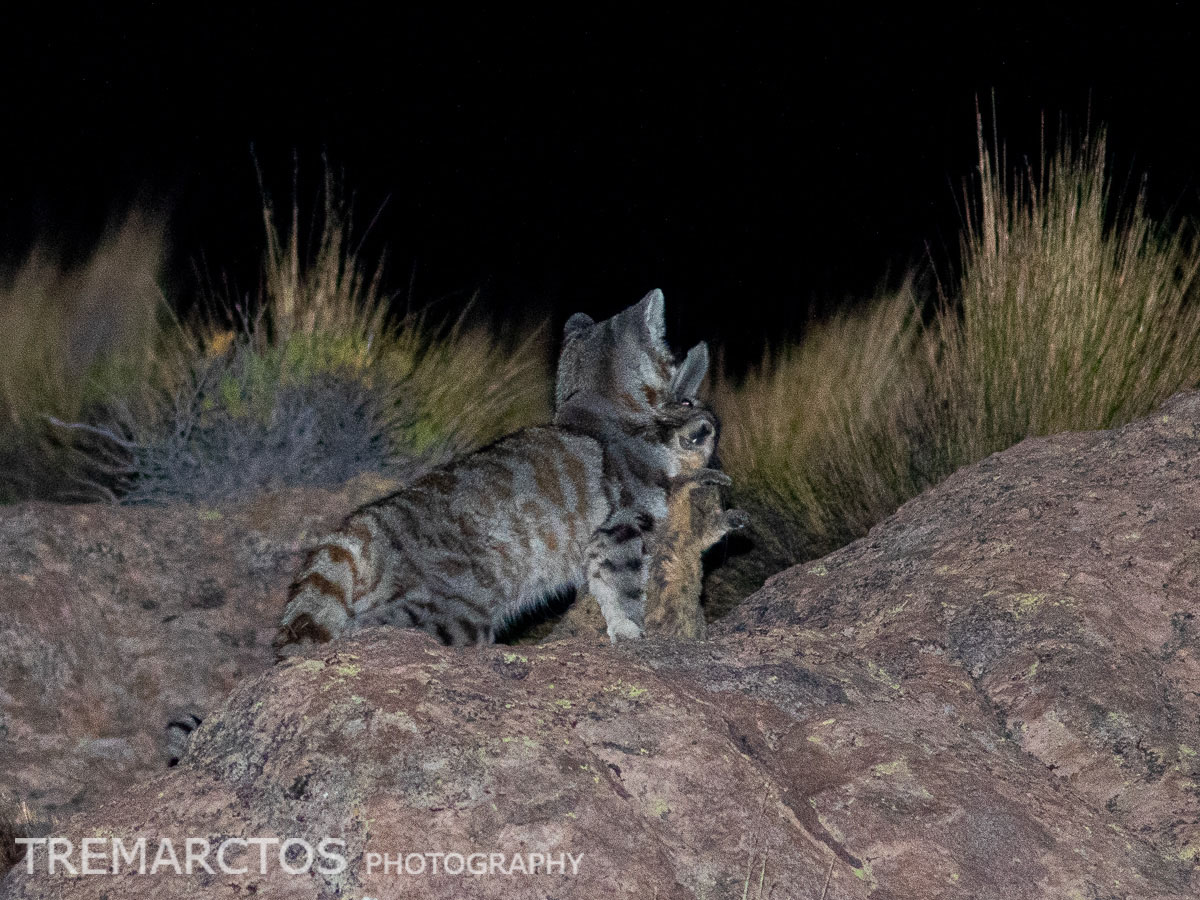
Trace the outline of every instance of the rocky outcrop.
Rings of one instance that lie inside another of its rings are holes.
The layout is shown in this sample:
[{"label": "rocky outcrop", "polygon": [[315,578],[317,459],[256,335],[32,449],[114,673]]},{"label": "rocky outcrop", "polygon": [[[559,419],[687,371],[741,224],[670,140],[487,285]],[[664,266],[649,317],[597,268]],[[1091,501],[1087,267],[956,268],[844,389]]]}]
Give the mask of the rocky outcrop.
[{"label": "rocky outcrop", "polygon": [[[842,551],[777,576],[697,643],[656,639],[617,647],[571,639],[534,646],[450,650],[419,634],[375,628],[241,681],[217,714],[206,719],[181,765],[65,818],[54,829],[77,844],[85,837],[149,839],[151,849],[197,837],[215,848],[230,839],[294,840],[285,856],[232,851],[229,859],[251,871],[145,875],[49,875],[43,848],[31,876],[19,865],[0,886],[0,897],[447,897],[786,897],[987,898],[1194,897],[1200,884],[1200,396],[1186,394],[1151,417],[1119,430],[1031,440],[960,472]],[[344,866],[303,853],[328,838]]]},{"label": "rocky outcrop", "polygon": [[37,819],[60,817],[111,791],[120,791],[164,767],[164,726],[170,717],[197,708],[204,712],[216,708],[240,678],[267,669],[272,659],[269,646],[287,585],[306,541],[381,487],[375,479],[360,479],[338,492],[311,489],[280,492],[217,507],[179,506],[167,508],[31,503],[0,509],[0,790],[25,802]]},{"label": "rocky outcrop", "polygon": [[[1059,785],[1104,813],[1112,830],[1147,842],[1167,863],[1180,862],[1193,869],[1200,864],[1200,394],[1178,395],[1155,415],[1114,432],[1076,433],[1029,441],[967,469],[910,503],[860,541],[814,564],[798,567],[775,578],[725,623],[762,636],[797,631],[820,634],[838,652],[848,651],[901,689],[931,666],[952,665],[994,716],[998,736],[1044,767]],[[806,662],[829,658],[813,646]]]}]

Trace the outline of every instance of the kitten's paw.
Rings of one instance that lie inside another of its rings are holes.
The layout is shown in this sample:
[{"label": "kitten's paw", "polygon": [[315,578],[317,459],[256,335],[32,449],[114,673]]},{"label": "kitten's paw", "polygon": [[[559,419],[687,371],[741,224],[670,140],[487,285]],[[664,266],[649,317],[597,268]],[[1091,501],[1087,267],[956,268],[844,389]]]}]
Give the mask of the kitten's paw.
[{"label": "kitten's paw", "polygon": [[740,509],[733,509],[726,511],[723,515],[725,528],[729,531],[744,529],[751,524],[751,519],[748,513]]},{"label": "kitten's paw", "polygon": [[728,486],[732,484],[731,478],[726,474],[717,469],[707,468],[701,468],[694,472],[690,479],[696,483],[701,484],[711,484],[724,486]]},{"label": "kitten's paw", "polygon": [[608,632],[610,640],[614,644],[621,640],[636,640],[642,638],[644,630],[630,619],[626,618],[608,624]]}]

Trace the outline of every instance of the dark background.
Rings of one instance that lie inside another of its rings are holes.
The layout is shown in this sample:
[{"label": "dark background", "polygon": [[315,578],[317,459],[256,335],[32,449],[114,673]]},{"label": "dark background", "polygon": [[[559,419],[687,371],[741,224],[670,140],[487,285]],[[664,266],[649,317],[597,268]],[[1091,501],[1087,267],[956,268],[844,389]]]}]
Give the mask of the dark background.
[{"label": "dark background", "polygon": [[14,265],[36,240],[70,257],[84,252],[104,225],[135,201],[169,212],[172,253],[166,288],[181,304],[196,296],[196,269],[253,294],[262,252],[261,207],[251,146],[278,205],[289,206],[294,151],[301,162],[301,201],[313,208],[325,153],[345,174],[371,254],[388,246],[388,286],[419,305],[435,301],[451,311],[478,289],[484,313],[502,319],[549,312],[556,327],[574,310],[605,316],[657,286],[666,291],[671,338],[681,346],[703,336],[727,346],[736,362],[757,358],[766,342],[799,333],[810,314],[862,297],[914,267],[945,279],[953,274],[963,181],[975,168],[975,98],[990,118],[993,98],[1010,155],[1037,154],[1042,117],[1107,123],[1119,181],[1147,172],[1155,211],[1192,213],[1200,206],[1197,29],[1184,4],[1136,4],[1114,13],[994,4],[934,12],[802,9],[787,15],[615,12],[589,20],[572,15],[403,11],[401,6],[343,7],[320,16],[286,7],[229,11],[174,4],[86,13],[57,9],[40,22],[1,21],[3,262]]}]

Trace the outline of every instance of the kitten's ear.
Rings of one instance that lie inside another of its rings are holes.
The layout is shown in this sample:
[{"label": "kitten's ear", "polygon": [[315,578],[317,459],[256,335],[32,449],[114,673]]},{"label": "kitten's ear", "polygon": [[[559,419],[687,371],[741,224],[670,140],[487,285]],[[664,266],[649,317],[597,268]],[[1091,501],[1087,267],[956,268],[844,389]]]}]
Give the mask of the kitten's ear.
[{"label": "kitten's ear", "polygon": [[564,342],[571,340],[594,325],[595,323],[591,317],[583,313],[575,313],[567,321],[564,327],[563,338]]},{"label": "kitten's ear", "polygon": [[698,395],[699,389],[707,373],[709,365],[709,354],[706,342],[700,342],[689,350],[683,362],[678,368],[672,381],[671,390],[672,399],[678,400],[694,398]]},{"label": "kitten's ear", "polygon": [[645,296],[636,306],[641,314],[641,320],[652,343],[663,344],[665,335],[665,302],[662,290],[654,289]]}]

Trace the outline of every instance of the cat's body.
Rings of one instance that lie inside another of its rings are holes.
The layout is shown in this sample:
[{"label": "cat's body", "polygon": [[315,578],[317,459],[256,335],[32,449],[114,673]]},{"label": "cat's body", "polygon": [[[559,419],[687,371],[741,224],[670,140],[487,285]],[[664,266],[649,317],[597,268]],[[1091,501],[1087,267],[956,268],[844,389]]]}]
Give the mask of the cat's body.
[{"label": "cat's body", "polygon": [[398,492],[359,509],[311,551],[293,583],[275,646],[284,655],[296,644],[326,641],[368,625],[389,624],[421,628],[452,644],[490,642],[503,624],[560,590],[584,586],[598,600],[611,640],[641,636],[647,563],[644,538],[667,514],[667,493],[681,463],[667,445],[692,412],[669,401],[695,392],[707,368],[707,348],[699,344],[678,369],[663,339],[663,296],[656,290],[634,306],[599,324],[579,314],[567,322],[559,369],[555,424],[522,431],[427,475]]},{"label": "cat's body", "polygon": [[[382,624],[422,628],[448,644],[489,643],[504,624],[554,594],[587,583],[590,561],[616,582],[642,557],[640,533],[647,520],[661,521],[667,513],[667,486],[673,476],[669,457],[652,441],[623,441],[619,456],[594,437],[562,428],[542,427],[523,430],[450,466],[433,471],[401,491],[360,508],[310,553],[292,586],[280,646],[306,638],[322,642],[354,629]],[[634,609],[643,585],[641,577],[626,579],[635,594],[621,595],[626,618],[635,624],[640,617]],[[621,505],[621,491],[633,494],[634,502]],[[615,469],[627,470],[620,480],[605,474]],[[617,636],[632,636],[616,627]]]}]

